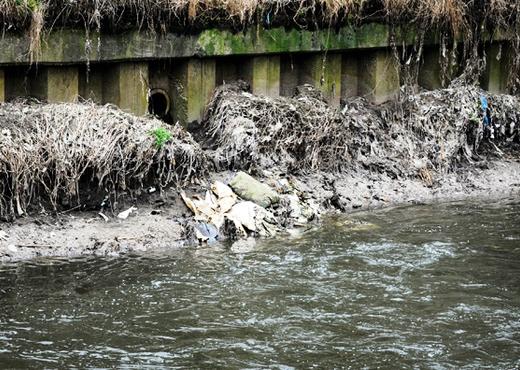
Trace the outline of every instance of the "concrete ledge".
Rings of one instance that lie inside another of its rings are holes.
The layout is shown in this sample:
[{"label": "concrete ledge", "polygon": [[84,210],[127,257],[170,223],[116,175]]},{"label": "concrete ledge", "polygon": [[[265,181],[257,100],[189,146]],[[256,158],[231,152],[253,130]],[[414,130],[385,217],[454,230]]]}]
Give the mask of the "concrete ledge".
[{"label": "concrete ledge", "polygon": [[[249,29],[241,33],[235,33],[225,30],[210,29],[196,35],[161,34],[142,31],[133,31],[121,34],[101,34],[91,33],[88,40],[85,31],[66,29],[52,32],[44,38],[38,64],[67,64],[82,63],[88,60],[93,62],[160,59],[194,57],[203,57],[301,52],[310,52],[377,48],[388,47],[390,31],[388,24],[372,23],[359,26],[347,25],[336,31],[331,29],[311,31],[293,29],[277,28],[268,29],[260,28]],[[26,64],[30,62],[29,47],[29,40],[27,36],[6,33],[0,40],[0,65]],[[413,42],[414,32],[400,37]]]},{"label": "concrete ledge", "polygon": [[[311,31],[295,29],[276,28],[266,29],[261,27],[248,29],[243,32],[235,33],[226,30],[210,29],[195,35],[173,34],[162,34],[136,30],[118,34],[100,34],[92,32],[88,39],[85,30],[65,29],[54,31],[44,37],[42,41],[42,49],[37,60],[39,64],[74,64],[83,63],[89,60],[95,62],[200,57],[212,57],[234,55],[271,54],[330,51],[379,48],[389,47],[390,29],[389,25],[380,23],[368,23],[359,26],[345,25],[337,30],[327,29]],[[15,34],[7,32],[0,39],[0,65],[30,64],[29,37],[24,34]],[[400,43],[411,44],[417,34],[413,30],[401,31],[396,36]],[[496,31],[493,35],[493,41],[508,40],[515,36]],[[426,45],[438,44],[435,35],[430,35],[425,42]]]}]

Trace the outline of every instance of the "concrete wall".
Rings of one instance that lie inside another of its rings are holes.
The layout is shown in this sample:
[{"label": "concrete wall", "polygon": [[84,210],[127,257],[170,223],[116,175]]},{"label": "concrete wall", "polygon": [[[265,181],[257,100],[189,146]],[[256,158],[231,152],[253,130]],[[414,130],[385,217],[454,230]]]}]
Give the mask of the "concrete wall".
[{"label": "concrete wall", "polygon": [[[392,53],[383,47],[356,51],[270,54],[264,55],[236,55],[214,58],[202,58],[198,57],[147,61],[126,61],[110,63],[92,63],[88,65],[66,65],[10,66],[0,68],[0,101],[9,100],[19,97],[30,96],[50,102],[74,102],[79,96],[101,104],[112,103],[126,111],[139,115],[147,114],[149,93],[153,89],[160,89],[170,97],[170,109],[167,122],[177,121],[184,124],[200,120],[216,86],[241,79],[249,82],[253,93],[272,97],[293,95],[296,86],[306,83],[311,84],[321,91],[330,104],[339,105],[341,100],[361,96],[377,104],[393,99],[398,95],[399,77]],[[509,65],[513,53],[504,46],[493,44],[488,50],[488,64],[481,84],[491,92],[505,92]],[[419,83],[423,88],[432,89],[441,87],[439,52],[437,47],[426,47],[419,75]]]}]

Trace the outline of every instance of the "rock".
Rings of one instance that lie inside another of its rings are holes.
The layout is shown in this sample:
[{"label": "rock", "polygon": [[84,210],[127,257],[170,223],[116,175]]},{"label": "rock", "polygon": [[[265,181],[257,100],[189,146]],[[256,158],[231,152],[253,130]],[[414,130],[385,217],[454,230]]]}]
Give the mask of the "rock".
[{"label": "rock", "polygon": [[235,191],[235,193],[245,200],[254,202],[262,207],[266,208],[279,202],[280,198],[277,192],[276,192],[267,185],[260,182],[244,172],[239,172],[230,183],[231,188]]}]

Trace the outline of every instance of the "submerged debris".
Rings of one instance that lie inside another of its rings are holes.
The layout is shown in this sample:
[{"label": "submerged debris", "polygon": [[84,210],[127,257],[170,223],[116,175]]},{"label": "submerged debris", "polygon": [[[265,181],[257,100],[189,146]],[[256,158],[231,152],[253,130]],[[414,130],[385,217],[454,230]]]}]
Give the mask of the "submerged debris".
[{"label": "submerged debris", "polygon": [[[139,191],[151,185],[163,187],[169,184],[186,181],[205,172],[206,157],[198,144],[179,126],[168,126],[156,119],[135,117],[111,106],[97,106],[93,104],[29,104],[15,103],[0,105],[0,218],[11,218],[25,214],[32,205],[53,211],[78,207],[89,201],[89,197],[100,192],[101,199],[107,195],[115,198],[119,192]],[[167,130],[171,137],[159,146],[151,132],[158,129]]]}]

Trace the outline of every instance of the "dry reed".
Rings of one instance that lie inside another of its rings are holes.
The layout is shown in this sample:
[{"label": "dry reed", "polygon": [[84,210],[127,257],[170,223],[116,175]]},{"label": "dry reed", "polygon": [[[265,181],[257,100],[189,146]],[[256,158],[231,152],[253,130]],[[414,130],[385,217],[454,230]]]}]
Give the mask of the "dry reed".
[{"label": "dry reed", "polygon": [[[486,93],[474,87],[461,86],[413,95],[397,109],[394,105],[376,107],[359,98],[349,102],[340,110],[328,105],[312,87],[306,85],[292,98],[280,98],[274,99],[250,94],[234,87],[225,86],[218,89],[209,107],[204,126],[207,145],[222,168],[278,168],[297,171],[306,170],[342,171],[355,167],[361,167],[388,174],[393,177],[424,177],[425,173],[450,171],[457,163],[474,160],[483,137],[480,96]],[[500,143],[519,141],[520,129],[515,123],[520,121],[520,99],[506,95],[493,95],[488,98],[493,105],[494,137]]]},{"label": "dry reed", "polygon": [[[31,206],[44,205],[48,211],[80,206],[94,193],[98,192],[105,196],[116,197],[119,192],[139,190],[148,185],[163,187],[173,183],[186,181],[204,173],[206,160],[200,148],[180,126],[168,126],[156,119],[136,117],[109,106],[103,107],[88,103],[82,104],[35,104],[13,103],[0,105],[0,218],[9,218],[27,213]],[[158,128],[164,128],[170,132],[171,139],[159,147],[151,133]]]}]

